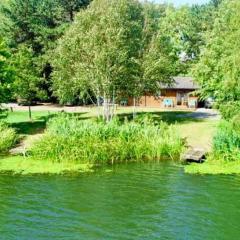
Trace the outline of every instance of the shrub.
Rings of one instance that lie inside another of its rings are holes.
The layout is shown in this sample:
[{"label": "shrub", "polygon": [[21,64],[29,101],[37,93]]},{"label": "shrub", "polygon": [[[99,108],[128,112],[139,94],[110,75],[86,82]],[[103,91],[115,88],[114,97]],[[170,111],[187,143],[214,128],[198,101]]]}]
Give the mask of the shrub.
[{"label": "shrub", "polygon": [[51,120],[47,127],[47,131],[40,141],[35,144],[29,153],[36,159],[43,159],[56,162],[73,161],[84,163],[90,163],[97,164],[121,162],[149,160],[160,160],[165,158],[180,159],[180,155],[183,147],[183,143],[176,131],[175,127],[169,126],[163,122],[156,126],[145,121],[141,123],[133,122],[126,122],[122,124],[116,119],[109,123],[89,121],[81,121],[74,117],[65,116],[61,115]]},{"label": "shrub", "polygon": [[214,149],[213,147],[214,152],[214,156],[221,156],[219,157],[225,160],[240,160],[240,117],[236,115],[231,121],[222,121],[218,128],[217,134],[215,135],[214,140]]},{"label": "shrub", "polygon": [[2,122],[0,122],[0,131],[1,135],[0,140],[0,154],[5,153],[12,147],[14,146],[17,140],[17,135],[14,129],[8,127],[6,123]]},{"label": "shrub", "polygon": [[231,120],[232,119],[237,115],[239,114],[240,110],[240,101],[232,101],[230,102],[229,102],[225,104],[221,104],[219,107],[219,109],[221,113],[223,118],[227,120]]}]

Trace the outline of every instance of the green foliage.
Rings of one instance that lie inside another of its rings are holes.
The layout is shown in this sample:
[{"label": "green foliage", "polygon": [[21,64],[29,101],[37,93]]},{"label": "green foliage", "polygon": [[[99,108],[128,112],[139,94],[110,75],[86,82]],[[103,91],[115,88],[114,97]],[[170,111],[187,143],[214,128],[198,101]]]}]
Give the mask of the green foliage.
[{"label": "green foliage", "polygon": [[[18,49],[23,45],[32,50],[32,51],[29,61],[32,61],[32,57],[34,57],[34,63],[30,71],[34,71],[34,75],[39,78],[39,86],[41,90],[47,92],[49,98],[51,95],[51,78],[52,68],[50,60],[52,52],[56,45],[56,41],[62,36],[66,28],[70,24],[74,17],[75,12],[79,10],[80,8],[85,7],[89,4],[90,0],[72,0],[68,1],[62,0],[18,0],[10,0],[5,4],[0,4],[0,11],[1,9],[0,20],[2,19],[3,23],[3,34],[7,36],[7,41],[13,50]],[[44,101],[45,95],[43,99]]]},{"label": "green foliage", "polygon": [[57,0],[60,4],[64,10],[65,14],[66,14],[66,18],[69,18],[70,21],[73,21],[74,19],[75,13],[79,11],[80,9],[85,7],[88,6],[91,1],[92,0]]},{"label": "green foliage", "polygon": [[160,26],[159,25],[160,20],[165,17],[166,5],[164,4],[155,4],[151,2],[144,2],[142,6],[143,6],[144,22],[144,32],[143,46],[143,50],[147,50],[151,41],[153,36],[158,32]]},{"label": "green foliage", "polygon": [[157,35],[159,36],[154,37],[151,42],[149,48],[146,52],[143,57],[143,62],[142,66],[144,71],[143,78],[144,86],[144,90],[153,93],[158,93],[161,87],[160,83],[161,84],[171,84],[171,78],[176,75],[176,70],[177,66],[178,58],[177,56],[171,53],[173,46],[171,42],[171,39],[166,37],[162,35]]},{"label": "green foliage", "polygon": [[74,23],[66,33],[59,43],[54,59],[54,85],[55,93],[63,103],[67,101],[80,93],[91,90],[95,96],[101,96],[105,95],[108,97],[112,96],[114,90],[116,95],[123,92],[130,95],[138,84],[140,66],[138,62],[142,41],[142,27],[143,23],[142,8],[139,2],[132,0],[96,0],[86,10],[82,11],[77,15]]},{"label": "green foliage", "polygon": [[220,103],[218,107],[220,111],[223,118],[227,120],[231,120],[232,119],[239,114],[240,110],[240,101],[228,101],[230,102]]},{"label": "green foliage", "polygon": [[65,27],[66,23],[70,22],[70,15],[72,15],[82,7],[87,5],[91,1],[73,0],[68,1],[62,0],[58,0],[54,1],[50,0],[10,0],[8,4],[3,9],[4,14],[10,20],[12,24],[10,25],[8,30],[11,34],[12,40],[12,44],[17,45],[20,43],[24,43],[30,46],[33,50],[34,54],[40,54],[44,53],[48,50],[53,48],[56,40],[63,34]]},{"label": "green foliage", "polygon": [[8,127],[6,123],[2,122],[0,122],[0,131],[1,135],[0,142],[0,154],[5,153],[12,147],[16,144],[17,140],[17,135],[14,129]]},{"label": "green foliage", "polygon": [[222,122],[219,127],[216,135],[214,138],[214,142],[213,155],[216,156],[220,156],[220,158],[226,160],[226,161],[231,160],[240,160],[240,120],[239,116],[233,119],[233,120],[229,122],[225,121]]},{"label": "green foliage", "polygon": [[11,84],[14,78],[14,71],[12,67],[10,65],[9,59],[11,55],[4,42],[2,38],[0,36],[0,103],[6,102],[11,96]]},{"label": "green foliage", "polygon": [[202,93],[203,97],[210,96],[214,96],[219,104],[219,106],[224,104],[227,108],[229,105],[236,106],[235,102],[240,101],[240,60],[239,54],[240,48],[240,31],[239,27],[240,23],[240,1],[231,0],[229,1],[224,1],[220,4],[218,13],[215,22],[213,30],[207,35],[207,44],[203,51],[199,62],[196,66],[194,72],[195,77],[199,82],[203,88]]},{"label": "green foliage", "polygon": [[176,132],[175,128],[164,123],[156,125],[144,122],[143,123],[129,122],[122,124],[115,120],[107,124],[101,122],[85,121],[81,121],[76,118],[72,118],[62,115],[50,121],[45,134],[39,142],[34,145],[29,154],[37,160],[42,159],[55,162],[68,162],[101,164],[127,162],[130,161],[161,160],[167,158],[171,158],[176,160],[180,160],[180,154],[183,148],[183,144],[181,139]]},{"label": "green foliage", "polygon": [[13,64],[17,70],[15,79],[14,84],[14,88],[16,97],[20,99],[24,99],[29,105],[33,101],[36,96],[41,94],[42,92],[37,88],[40,84],[40,80],[37,73],[35,66],[35,58],[34,58],[32,49],[27,47],[23,44],[14,55]]},{"label": "green foliage", "polygon": [[[191,66],[198,61],[201,47],[205,45],[204,33],[210,29],[214,18],[212,17],[211,8],[205,5],[201,6],[196,5],[190,8],[186,6],[176,9],[170,5],[162,12],[162,16],[158,18],[158,28],[150,21],[150,25],[154,31],[143,55],[143,70],[144,72],[143,77],[145,84],[146,82],[145,88],[150,90],[152,93],[159,91],[160,85],[159,83],[171,83],[171,77],[184,74],[188,74]],[[147,39],[149,39],[149,34],[145,32]]]}]

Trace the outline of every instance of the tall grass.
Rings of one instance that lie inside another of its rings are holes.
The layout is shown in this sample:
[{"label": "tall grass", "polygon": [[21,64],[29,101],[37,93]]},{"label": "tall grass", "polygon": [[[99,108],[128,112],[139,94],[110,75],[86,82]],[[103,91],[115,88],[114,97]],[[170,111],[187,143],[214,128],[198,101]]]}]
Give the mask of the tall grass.
[{"label": "tall grass", "polygon": [[157,125],[145,121],[137,122],[129,122],[121,123],[116,119],[108,123],[92,121],[81,121],[74,117],[65,116],[61,115],[51,120],[48,125],[46,132],[42,138],[33,147],[30,152],[31,156],[40,160],[46,160],[56,162],[72,162],[96,164],[116,163],[132,161],[157,160],[161,160],[166,158],[179,159],[183,148],[183,143],[174,126],[169,126],[163,122]]},{"label": "tall grass", "polygon": [[214,138],[213,154],[215,158],[219,158],[223,160],[230,161],[240,160],[240,120],[239,116],[234,117],[231,121],[222,121],[218,128],[217,134]]},{"label": "tall grass", "polygon": [[14,129],[10,128],[9,128],[7,124],[3,122],[0,122],[0,135],[1,133],[0,140],[0,154],[6,153],[7,152],[13,147],[17,140],[17,135]]},{"label": "tall grass", "polygon": [[213,147],[212,151],[208,156],[207,161],[203,164],[193,164],[185,166],[185,172],[194,174],[198,173],[203,174],[240,174],[240,115],[237,115],[231,119],[226,120],[222,120],[218,127],[217,132],[213,140]]}]

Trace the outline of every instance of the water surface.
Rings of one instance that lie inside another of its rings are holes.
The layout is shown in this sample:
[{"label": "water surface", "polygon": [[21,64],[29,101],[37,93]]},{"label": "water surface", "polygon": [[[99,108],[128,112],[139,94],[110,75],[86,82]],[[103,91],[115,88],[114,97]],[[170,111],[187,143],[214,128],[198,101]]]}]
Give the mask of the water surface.
[{"label": "water surface", "polygon": [[6,240],[11,239],[69,239],[73,240],[78,239],[125,239],[234,239],[240,239],[240,176],[204,176],[184,174],[181,167],[164,164],[131,164],[114,167],[112,172],[100,171],[96,173],[73,176],[18,176],[0,175],[0,239]]}]

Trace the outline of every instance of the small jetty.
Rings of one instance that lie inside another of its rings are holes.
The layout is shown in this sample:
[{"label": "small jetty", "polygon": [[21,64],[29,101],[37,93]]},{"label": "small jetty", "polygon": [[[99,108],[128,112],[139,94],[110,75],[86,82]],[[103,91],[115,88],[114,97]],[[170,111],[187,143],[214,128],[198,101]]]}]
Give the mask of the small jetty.
[{"label": "small jetty", "polygon": [[190,149],[183,155],[183,159],[187,162],[203,163],[205,161],[206,157],[206,151],[202,149],[191,148],[193,149]]}]

